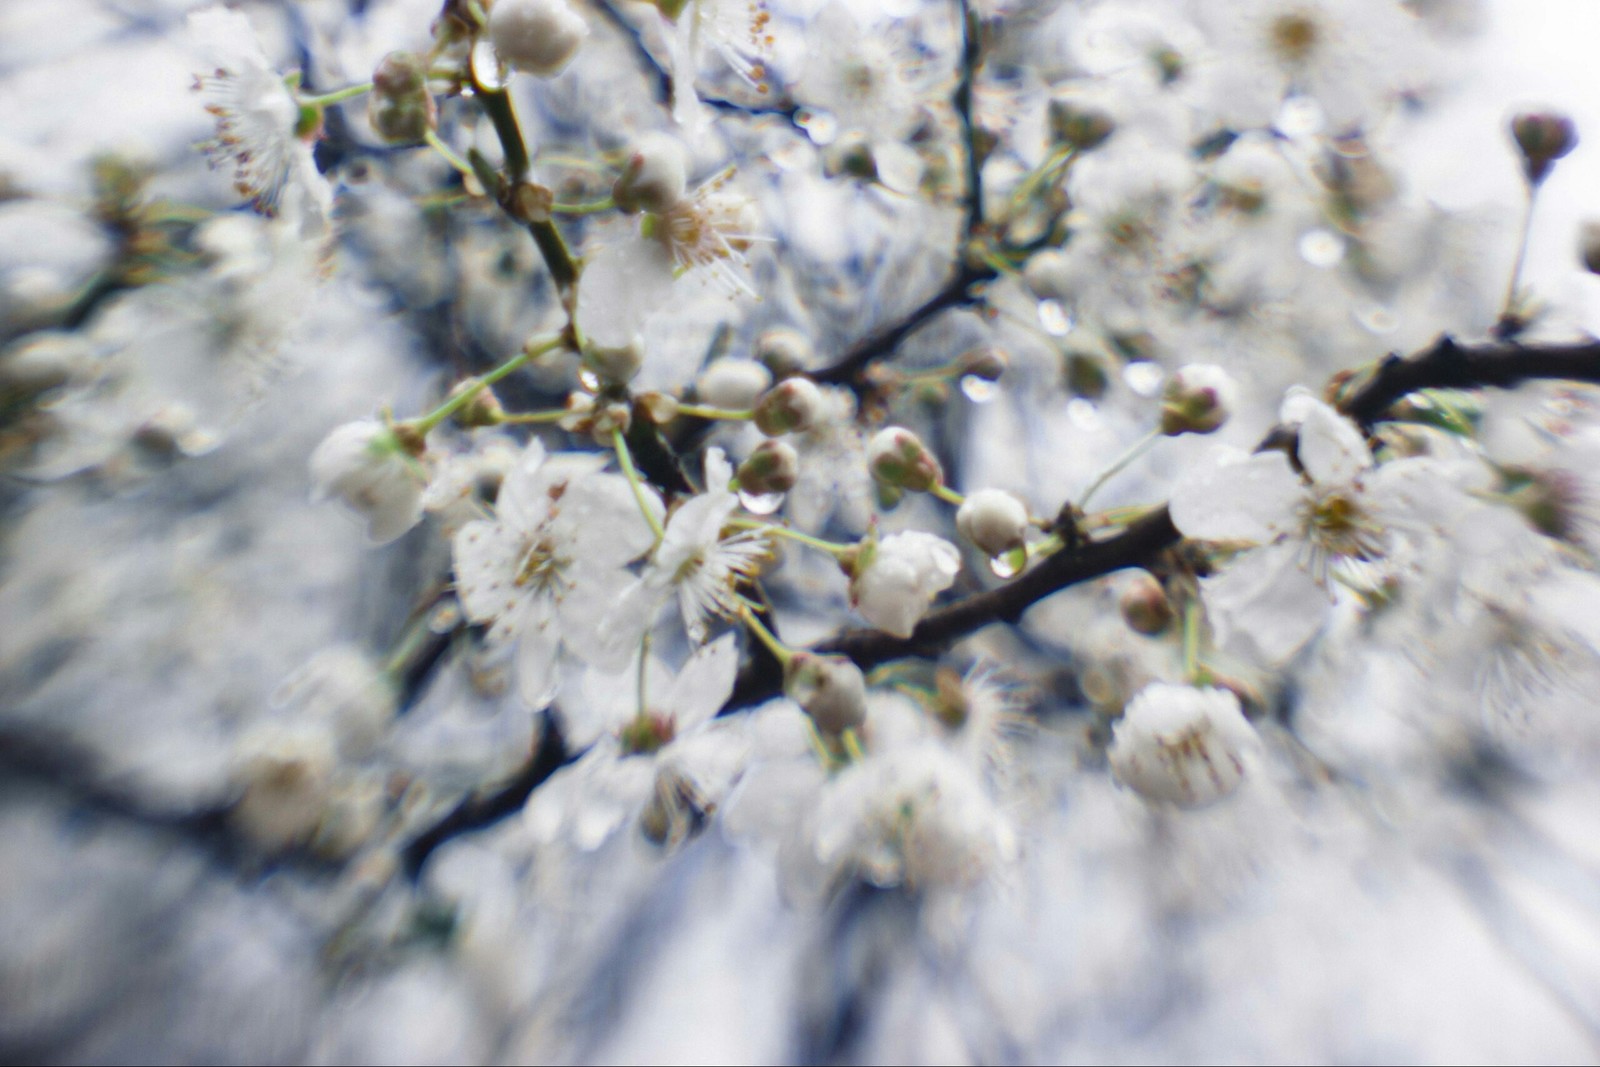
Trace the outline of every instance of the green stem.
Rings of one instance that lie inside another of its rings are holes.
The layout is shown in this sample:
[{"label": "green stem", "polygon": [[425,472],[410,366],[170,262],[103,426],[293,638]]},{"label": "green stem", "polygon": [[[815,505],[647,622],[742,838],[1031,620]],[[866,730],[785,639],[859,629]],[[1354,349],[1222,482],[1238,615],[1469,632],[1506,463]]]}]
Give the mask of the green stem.
[{"label": "green stem", "polygon": [[681,415],[710,420],[735,421],[749,421],[753,416],[753,412],[749,410],[737,410],[690,404],[680,404],[676,412]]},{"label": "green stem", "polygon": [[612,439],[619,463],[632,491],[639,508],[655,537],[657,544],[664,538],[664,527],[649,504],[642,481],[634,465],[632,457],[621,429],[612,429]]},{"label": "green stem", "polygon": [[374,86],[371,81],[350,86],[323,94],[307,96],[299,96],[297,101],[300,105],[320,108],[339,103],[370,92]]},{"label": "green stem", "polygon": [[464,176],[477,181],[477,176],[472,166],[451,149],[438,135],[431,127],[426,132],[424,138],[426,143],[432,148],[454,168]]},{"label": "green stem", "polygon": [[855,546],[832,542],[806,534],[785,526],[748,519],[732,519],[728,525],[742,529],[759,531],[772,535],[788,539],[828,553],[838,558],[854,550]]},{"label": "green stem", "polygon": [[1035,170],[1029,173],[1012,193],[1010,204],[1013,215],[1018,206],[1033,196],[1040,185],[1056,170],[1070,161],[1073,155],[1072,148],[1062,148],[1057,151]]},{"label": "green stem", "polygon": [[787,646],[760,621],[755,612],[746,605],[740,611],[741,619],[783,667],[787,667],[795,652]]},{"label": "green stem", "polygon": [[1120,457],[1102,472],[1089,486],[1078,503],[1079,509],[1085,509],[1093,495],[1111,478],[1142,456],[1163,435],[1158,428],[1143,436]]},{"label": "green stem", "polygon": [[1501,316],[1501,321],[1507,321],[1515,317],[1516,298],[1531,233],[1531,223],[1538,186],[1526,185],[1526,199],[1521,224],[1516,254],[1505,294]]},{"label": "green stem", "polygon": [[531,360],[562,345],[562,337],[553,336],[532,342],[516,355],[492,370],[474,379],[467,379],[462,388],[455,392],[432,411],[422,416],[407,421],[406,425],[423,436],[466,405],[483,389],[502,379]]},{"label": "green stem", "polygon": [[600,200],[586,203],[580,203],[568,204],[556,203],[551,206],[551,211],[557,214],[579,216],[597,214],[612,210],[615,206],[614,200],[609,196]]},{"label": "green stem", "polygon": [[1199,655],[1201,611],[1198,598],[1191,597],[1184,606],[1182,641],[1185,677],[1192,683],[1198,679],[1200,671]]},{"label": "green stem", "polygon": [[936,483],[929,491],[932,495],[945,502],[960,507],[965,501],[965,496],[942,483]]},{"label": "green stem", "polygon": [[841,735],[842,744],[851,762],[856,763],[864,762],[866,757],[855,728],[846,728]]},{"label": "green stem", "polygon": [[495,419],[496,424],[515,425],[549,424],[558,422],[569,414],[564,408],[547,411],[506,414]]}]

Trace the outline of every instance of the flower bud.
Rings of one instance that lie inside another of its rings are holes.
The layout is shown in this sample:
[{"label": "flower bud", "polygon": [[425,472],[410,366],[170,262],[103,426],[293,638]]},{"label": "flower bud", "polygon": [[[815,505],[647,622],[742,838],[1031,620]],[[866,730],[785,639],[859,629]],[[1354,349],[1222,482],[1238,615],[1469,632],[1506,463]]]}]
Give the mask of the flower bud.
[{"label": "flower bud", "polygon": [[1588,220],[1582,224],[1580,229],[1579,252],[1581,261],[1586,270],[1592,273],[1600,274],[1600,220]]},{"label": "flower bud", "polygon": [[783,379],[803,372],[814,360],[814,350],[808,338],[799,331],[790,327],[774,327],[763,332],[756,340],[753,354],[755,359],[767,368],[776,379]]},{"label": "flower bud", "polygon": [[1220,428],[1227,420],[1237,395],[1237,387],[1231,376],[1213,364],[1189,364],[1179,369],[1166,384],[1162,398],[1161,432],[1169,437],[1184,433],[1208,434]]},{"label": "flower bud", "polygon": [[409,51],[395,51],[385,56],[373,74],[373,89],[368,101],[368,117],[373,128],[385,142],[400,144],[421,142],[435,125],[437,117],[436,105],[426,86],[426,66],[421,57]]},{"label": "flower bud", "polygon": [[637,336],[622,346],[608,347],[590,344],[583,353],[583,364],[606,382],[618,384],[625,384],[638,374],[644,360],[644,348]]},{"label": "flower bud", "polygon": [[846,730],[860,727],[866,718],[866,687],[863,673],[852,661],[843,656],[799,652],[790,657],[785,669],[785,693],[803,709],[823,734],[837,737]]},{"label": "flower bud", "polygon": [[1520,113],[1511,120],[1511,131],[1515,142],[1522,155],[1525,175],[1531,185],[1538,185],[1547,176],[1555,161],[1569,154],[1579,141],[1573,121],[1564,114],[1551,111]]},{"label": "flower bud", "polygon": [[683,147],[674,137],[663,133],[649,133],[639,138],[635,144],[621,174],[613,184],[612,197],[618,208],[629,215],[642,211],[660,214],[682,200],[686,189],[687,165]]},{"label": "flower bud", "polygon": [[799,478],[799,454],[789,443],[779,440],[768,440],[762,442],[738,467],[736,474],[741,491],[757,496],[785,493],[791,490]]},{"label": "flower bud", "polygon": [[1063,301],[1071,298],[1073,289],[1070,262],[1064,253],[1055,249],[1046,249],[1030,257],[1023,269],[1023,279],[1028,288],[1038,299]]},{"label": "flower bud", "polygon": [[678,417],[681,405],[678,399],[670,394],[657,391],[652,391],[636,395],[635,400],[635,409],[650,423],[657,426],[666,426]]},{"label": "flower bud", "polygon": [[1173,606],[1159,582],[1147,572],[1140,572],[1125,588],[1119,600],[1119,607],[1124,621],[1135,632],[1148,636],[1154,636],[1163,632],[1170,626],[1175,617]]},{"label": "flower bud", "polygon": [[958,362],[961,374],[978,378],[990,382],[998,381],[1003,375],[1009,364],[1009,357],[1003,349],[994,345],[984,345],[968,351],[961,356]]},{"label": "flower bud", "polygon": [[872,146],[865,136],[858,131],[849,131],[823,149],[822,159],[824,172],[830,178],[841,175],[867,181],[875,180],[879,174]]},{"label": "flower bud", "polygon": [[552,77],[561,72],[575,55],[589,31],[586,22],[563,0],[497,0],[489,15],[489,36],[497,56],[511,68],[542,77]]},{"label": "flower bud", "polygon": [[805,432],[814,426],[824,411],[824,400],[821,392],[814,382],[804,377],[792,377],[782,381],[766,392],[757,402],[754,409],[753,421],[761,432],[770,437],[776,437],[789,433]]},{"label": "flower bud", "polygon": [[958,509],[956,519],[957,531],[990,559],[1024,547],[1029,523],[1028,510],[1021,500],[1012,494],[999,489],[983,489],[970,494]]},{"label": "flower bud", "polygon": [[1064,365],[1064,385],[1073,396],[1097,402],[1104,396],[1110,384],[1110,378],[1105,365],[1100,357],[1083,353],[1074,353],[1066,358]]},{"label": "flower bud", "polygon": [[504,420],[504,409],[498,397],[491,388],[474,379],[468,379],[456,385],[451,391],[451,398],[472,389],[472,394],[453,416],[456,423],[465,428],[474,428],[498,425]]},{"label": "flower bud", "polygon": [[1117,779],[1147,800],[1193,809],[1210,804],[1236,791],[1245,774],[1244,753],[1257,742],[1254,730],[1243,717],[1237,696],[1225,689],[1153,683],[1134,696],[1113,728],[1113,739],[1106,755]]},{"label": "flower bud", "polygon": [[310,460],[314,502],[336,495],[366,520],[368,539],[379,544],[395,540],[420,521],[422,514],[422,494],[427,480],[415,458],[421,442],[404,441],[397,431],[375,420],[363,420],[337,427],[314,451]]},{"label": "flower bud", "polygon": [[938,460],[916,435],[903,427],[888,427],[878,433],[868,444],[866,457],[869,471],[876,481],[895,488],[923,492],[943,483],[943,472]]},{"label": "flower bud", "polygon": [[1050,101],[1048,108],[1049,129],[1055,142],[1081,152],[1097,147],[1110,137],[1116,128],[1115,121],[1106,113],[1098,109],[1086,107],[1074,100],[1058,98]]},{"label": "flower bud", "polygon": [[772,383],[772,375],[763,365],[752,360],[724,358],[713,361],[701,373],[696,382],[695,389],[696,398],[702,403],[719,408],[742,411],[751,409]]}]

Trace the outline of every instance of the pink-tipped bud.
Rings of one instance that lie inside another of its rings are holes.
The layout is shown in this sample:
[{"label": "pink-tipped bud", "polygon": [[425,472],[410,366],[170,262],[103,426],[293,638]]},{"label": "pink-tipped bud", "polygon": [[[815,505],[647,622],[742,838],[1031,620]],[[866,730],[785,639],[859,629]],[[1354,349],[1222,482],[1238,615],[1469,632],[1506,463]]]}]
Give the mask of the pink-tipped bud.
[{"label": "pink-tipped bud", "polygon": [[789,492],[797,482],[799,473],[799,453],[789,444],[780,440],[768,440],[761,443],[738,467],[736,474],[741,490],[757,497]]},{"label": "pink-tipped bud", "polygon": [[902,427],[888,427],[878,433],[870,442],[867,449],[867,463],[869,471],[875,480],[889,487],[923,493],[943,483],[943,470],[936,457],[914,433]]},{"label": "pink-tipped bud", "polygon": [[785,691],[811,718],[821,733],[836,736],[865,722],[866,715],[866,687],[863,672],[847,657],[800,652],[790,658],[785,671]]},{"label": "pink-tipped bud", "polygon": [[1175,617],[1173,606],[1159,582],[1150,574],[1141,572],[1130,581],[1120,597],[1119,606],[1124,621],[1135,632],[1148,636],[1153,636],[1165,632],[1171,625]]},{"label": "pink-tipped bud", "polygon": [[1179,369],[1167,383],[1162,398],[1161,432],[1169,437],[1184,433],[1209,434],[1225,424],[1236,401],[1237,385],[1229,375],[1219,367],[1206,364],[1190,364]]},{"label": "pink-tipped bud", "polygon": [[821,417],[825,406],[821,391],[810,379],[793,376],[782,381],[769,390],[758,400],[754,409],[753,421],[761,432],[771,438],[790,433],[802,433],[812,428]]}]

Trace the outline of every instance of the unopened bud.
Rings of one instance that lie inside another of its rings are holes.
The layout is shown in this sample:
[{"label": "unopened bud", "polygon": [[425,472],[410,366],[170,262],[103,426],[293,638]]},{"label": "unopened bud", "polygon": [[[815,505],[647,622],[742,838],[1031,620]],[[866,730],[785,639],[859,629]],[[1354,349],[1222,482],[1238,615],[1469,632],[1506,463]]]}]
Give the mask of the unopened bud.
[{"label": "unopened bud", "polygon": [[652,391],[635,396],[635,411],[653,425],[662,426],[669,424],[678,417],[681,405],[678,399],[670,394],[657,391]]},{"label": "unopened bud", "polygon": [[756,340],[753,354],[756,359],[769,370],[775,379],[783,379],[803,372],[814,360],[814,350],[808,338],[800,332],[790,327],[774,327],[763,332]]},{"label": "unopened bud", "polygon": [[964,353],[958,361],[961,374],[992,382],[1000,379],[1009,365],[1009,357],[1003,349],[993,345],[984,345]]},{"label": "unopened bud", "polygon": [[956,522],[958,533],[991,559],[1024,547],[1029,523],[1028,511],[1024,503],[1011,493],[996,489],[983,489],[970,494],[958,509]]},{"label": "unopened bud", "polygon": [[724,358],[713,361],[700,373],[695,386],[696,398],[703,404],[730,410],[749,411],[772,384],[772,375],[765,366],[752,360]]},{"label": "unopened bud", "polygon": [[1105,395],[1110,383],[1110,377],[1103,361],[1097,356],[1081,353],[1076,353],[1066,357],[1064,369],[1065,387],[1074,396],[1096,402]]},{"label": "unopened bud", "polygon": [[1592,273],[1600,274],[1600,220],[1585,221],[1580,229],[1579,252],[1581,261],[1586,270]]},{"label": "unopened bud", "polygon": [[687,165],[683,148],[675,138],[665,133],[650,133],[639,138],[612,189],[613,199],[619,209],[630,214],[644,211],[659,214],[676,204],[683,198],[686,189]]},{"label": "unopened bud", "polygon": [[1023,269],[1023,280],[1033,294],[1040,300],[1065,300],[1071,297],[1073,289],[1070,262],[1064,253],[1055,249],[1046,249],[1030,257]]},{"label": "unopened bud", "polygon": [[1119,606],[1124,621],[1135,632],[1149,636],[1160,634],[1170,626],[1175,617],[1173,606],[1159,582],[1146,572],[1141,572],[1127,586],[1120,597]]},{"label": "unopened bud", "polygon": [[1184,433],[1208,434],[1215,431],[1225,423],[1235,402],[1237,388],[1232,378],[1218,366],[1205,364],[1190,364],[1179,369],[1166,384],[1162,398],[1161,432],[1169,437]]},{"label": "unopened bud", "polygon": [[504,408],[492,388],[474,380],[470,379],[457,385],[450,393],[453,398],[468,390],[473,390],[470,396],[454,416],[456,423],[466,429],[499,425],[504,419]]},{"label": "unopened bud", "polygon": [[822,393],[815,383],[804,377],[792,377],[782,381],[766,392],[757,402],[754,409],[753,421],[761,432],[770,437],[776,437],[789,433],[802,433],[813,427],[822,415],[824,404]]},{"label": "unopened bud", "polygon": [[936,457],[914,433],[902,427],[888,427],[878,433],[868,445],[866,458],[869,471],[875,480],[888,486],[918,492],[926,492],[943,482],[943,470]]},{"label": "unopened bud", "polygon": [[395,51],[385,56],[373,74],[373,89],[368,102],[368,118],[375,132],[387,142],[401,144],[421,142],[435,125],[437,117],[436,105],[426,86],[426,65],[419,55],[407,51]]},{"label": "unopened bud", "polygon": [[799,457],[797,451],[786,442],[779,440],[768,440],[762,442],[738,467],[736,474],[740,489],[747,493],[757,496],[785,493],[791,490],[797,482],[799,473]]},{"label": "unopened bud", "polygon": [[613,347],[591,346],[585,349],[583,356],[583,364],[609,383],[625,384],[638,374],[644,359],[644,349],[636,336],[632,341],[624,345]]},{"label": "unopened bud", "polygon": [[1547,176],[1555,161],[1569,154],[1578,142],[1576,129],[1571,119],[1562,113],[1552,112],[1529,112],[1516,115],[1511,121],[1511,131],[1515,142],[1522,155],[1525,175],[1531,185],[1538,185]]},{"label": "unopened bud", "polygon": [[588,35],[588,24],[563,0],[497,0],[489,15],[489,36],[497,56],[512,68],[542,77],[553,77],[564,69]]},{"label": "unopened bud", "polygon": [[1110,137],[1116,128],[1115,121],[1107,113],[1071,100],[1058,98],[1050,102],[1048,109],[1048,120],[1053,139],[1058,143],[1079,151],[1087,151],[1097,147]]},{"label": "unopened bud", "polygon": [[512,215],[523,223],[545,223],[551,220],[555,198],[553,190],[543,185],[528,181],[522,181],[517,184],[513,190],[509,207]]},{"label": "unopened bud", "polygon": [[848,729],[859,727],[866,719],[866,687],[863,672],[847,657],[800,652],[790,657],[785,670],[785,693],[803,708],[822,734],[838,736]]}]

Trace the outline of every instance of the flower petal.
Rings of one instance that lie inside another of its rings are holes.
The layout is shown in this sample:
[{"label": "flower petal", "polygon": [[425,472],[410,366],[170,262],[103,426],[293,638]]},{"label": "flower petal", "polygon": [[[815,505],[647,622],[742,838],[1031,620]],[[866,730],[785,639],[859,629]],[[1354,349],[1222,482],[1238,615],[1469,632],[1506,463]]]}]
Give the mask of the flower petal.
[{"label": "flower petal", "polygon": [[1340,415],[1326,404],[1315,401],[1305,404],[1304,418],[1300,426],[1297,454],[1304,469],[1319,486],[1348,485],[1360,474],[1373,466],[1374,460],[1363,436],[1352,421]]},{"label": "flower petal", "polygon": [[1209,618],[1215,630],[1218,644],[1266,666],[1276,665],[1286,661],[1320,629],[1330,607],[1330,597],[1298,559],[1300,546],[1294,542],[1258,548],[1241,557],[1217,576],[1202,580],[1202,591]]},{"label": "flower petal", "polygon": [[1241,540],[1259,543],[1270,542],[1294,527],[1296,507],[1306,498],[1306,490],[1281,451],[1247,454],[1235,448],[1218,449],[1220,461],[1199,470],[1184,481],[1177,489],[1170,504],[1171,520],[1186,537],[1202,540]]}]

